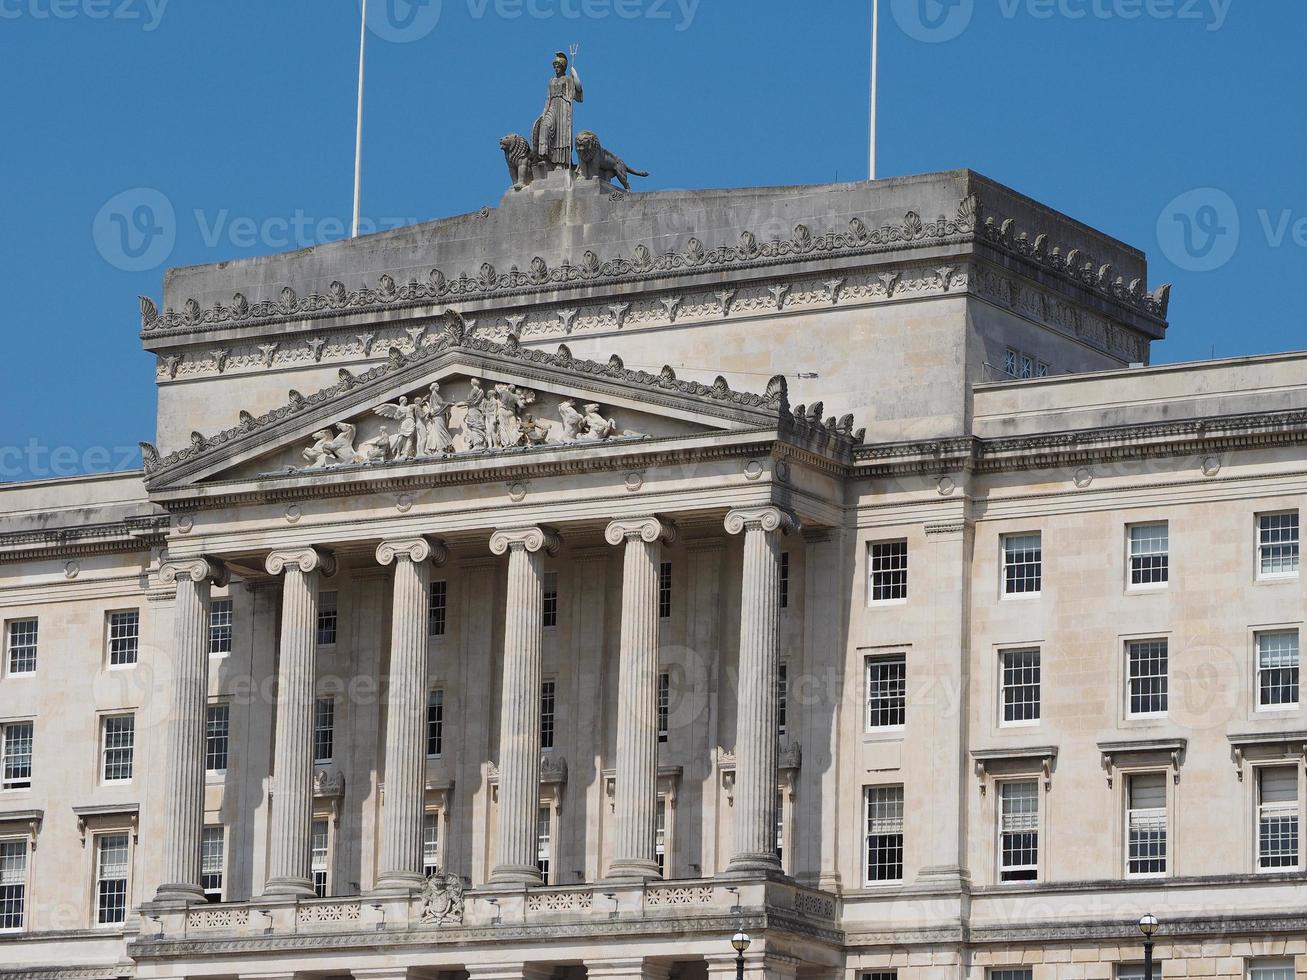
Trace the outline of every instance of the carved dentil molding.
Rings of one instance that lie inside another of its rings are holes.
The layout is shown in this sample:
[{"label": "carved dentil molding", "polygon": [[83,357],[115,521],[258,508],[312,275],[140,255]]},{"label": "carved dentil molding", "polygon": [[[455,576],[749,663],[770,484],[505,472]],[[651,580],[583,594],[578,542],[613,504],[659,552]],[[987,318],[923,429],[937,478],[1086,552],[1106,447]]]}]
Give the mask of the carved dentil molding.
[{"label": "carved dentil molding", "polygon": [[436,567],[442,567],[446,564],[449,554],[446,544],[441,540],[423,536],[383,541],[377,548],[376,559],[382,565],[390,565],[400,558],[406,558],[416,564],[429,561]]},{"label": "carved dentil molding", "polygon": [[524,528],[496,530],[492,535],[489,546],[492,553],[501,556],[505,554],[513,547],[521,548],[532,554],[544,550],[552,557],[561,549],[561,537],[554,529],[545,527],[528,527]]},{"label": "carved dentil molding", "polygon": [[749,529],[758,528],[766,532],[797,533],[801,528],[797,517],[774,505],[748,508],[739,508],[729,511],[723,523],[728,534],[739,534]]},{"label": "carved dentil molding", "polygon": [[610,545],[617,546],[629,538],[636,537],[650,544],[660,541],[668,545],[674,543],[677,533],[674,523],[666,519],[651,516],[641,518],[613,520],[606,528],[605,538]]},{"label": "carved dentil molding", "polygon": [[319,570],[326,578],[334,575],[336,568],[336,561],[333,553],[324,549],[308,547],[306,548],[276,551],[270,552],[265,561],[265,567],[270,575],[280,575],[289,566],[296,566],[305,574]]},{"label": "carved dentil molding", "polygon": [[198,584],[207,580],[220,588],[228,583],[228,569],[221,561],[205,557],[186,560],[166,561],[161,565],[159,574],[161,582],[165,585],[174,585],[180,578],[188,578],[193,582]]}]

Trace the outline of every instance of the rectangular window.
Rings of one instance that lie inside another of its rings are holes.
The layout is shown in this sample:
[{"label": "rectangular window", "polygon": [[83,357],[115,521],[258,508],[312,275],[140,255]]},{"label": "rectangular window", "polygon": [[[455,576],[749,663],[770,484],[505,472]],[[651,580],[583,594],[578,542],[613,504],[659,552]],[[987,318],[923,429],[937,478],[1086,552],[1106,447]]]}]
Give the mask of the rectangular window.
[{"label": "rectangular window", "polygon": [[1166,773],[1131,774],[1127,786],[1127,874],[1132,875],[1163,875],[1167,869],[1167,843]]},{"label": "rectangular window", "polygon": [[1249,963],[1249,980],[1295,980],[1295,969],[1293,961],[1288,959],[1281,960],[1262,960]]},{"label": "rectangular window", "polygon": [[334,753],[334,698],[318,698],[315,703],[314,724],[314,764],[332,763]]},{"label": "rectangular window", "polygon": [[128,834],[108,834],[96,838],[96,874],[95,917],[98,925],[123,923],[126,919],[130,841]]},{"label": "rectangular window", "polygon": [[1002,723],[1008,725],[1037,724],[1041,715],[1041,655],[1038,649],[1002,651],[1001,658]]},{"label": "rectangular window", "polygon": [[542,749],[550,749],[554,748],[555,724],[555,681],[546,681],[541,685],[540,708],[540,736]]},{"label": "rectangular window", "polygon": [[655,854],[660,876],[666,876],[666,801],[664,797],[659,797],[657,803],[655,833]]},{"label": "rectangular window", "polygon": [[866,879],[868,884],[889,881],[900,881],[903,877],[904,794],[902,786],[866,787],[864,792],[866,820]]},{"label": "rectangular window", "polygon": [[1003,537],[1003,585],[1004,595],[1038,595],[1042,588],[1042,534],[1038,532],[1031,534],[1009,535]]},{"label": "rectangular window", "polygon": [[230,707],[226,704],[215,704],[207,707],[206,722],[205,766],[207,772],[216,773],[225,773],[228,767],[230,734]]},{"label": "rectangular window", "polygon": [[785,802],[783,793],[778,793],[775,808],[775,852],[778,860],[784,865],[785,821]]},{"label": "rectangular window", "polygon": [[8,674],[27,674],[35,672],[37,661],[38,635],[38,621],[34,619],[12,621],[8,624],[7,651]]},{"label": "rectangular window", "polygon": [[2,779],[0,787],[5,790],[30,789],[32,782],[32,774],[34,722],[28,721],[7,724],[0,728],[0,753],[3,757],[2,762]]},{"label": "rectangular window", "polygon": [[553,629],[557,627],[558,619],[558,572],[547,572],[543,577],[542,627],[546,629]]},{"label": "rectangular window", "polygon": [[0,932],[20,931],[24,928],[27,873],[28,842],[24,840],[0,840]]},{"label": "rectangular window", "polygon": [[443,752],[443,730],[444,720],[443,716],[444,698],[444,690],[434,690],[429,693],[427,706],[426,727],[426,753],[429,758],[439,758]]},{"label": "rectangular window", "polygon": [[201,884],[206,900],[211,903],[219,903],[223,901],[223,889],[225,862],[225,829],[221,826],[209,826],[203,828],[201,847]]},{"label": "rectangular window", "polygon": [[898,975],[896,970],[884,970],[880,971],[864,972],[861,976],[862,980],[897,980]]},{"label": "rectangular window", "polygon": [[866,726],[867,730],[904,727],[906,714],[906,657],[902,654],[884,657],[867,657],[866,662]]},{"label": "rectangular window", "polygon": [[790,552],[782,552],[780,557],[779,598],[779,605],[781,609],[787,609],[789,605],[790,577]]},{"label": "rectangular window", "polygon": [[444,580],[430,582],[428,613],[428,636],[433,637],[440,637],[446,635],[447,623],[448,583]]},{"label": "rectangular window", "polygon": [[314,820],[311,827],[311,873],[315,897],[326,898],[329,892],[329,857],[330,839],[329,824],[327,820]]},{"label": "rectangular window", "polygon": [[1299,701],[1300,667],[1299,633],[1295,630],[1291,631],[1260,633],[1256,635],[1258,683],[1258,703],[1260,708],[1275,709],[1297,708]]},{"label": "rectangular window", "polygon": [[1011,378],[1016,378],[1018,373],[1018,353],[1014,350],[1010,348],[1005,350],[1004,363],[1004,373]]},{"label": "rectangular window", "polygon": [[132,610],[109,613],[108,626],[109,666],[128,666],[138,663],[140,634],[139,627],[139,611]]},{"label": "rectangular window", "polygon": [[213,599],[210,604],[209,621],[209,653],[213,656],[226,656],[232,652],[233,629],[233,601],[229,599]]},{"label": "rectangular window", "polygon": [[1298,574],[1300,565],[1300,536],[1299,515],[1297,511],[1258,515],[1258,558],[1259,578],[1269,578],[1293,576]]},{"label": "rectangular window", "polygon": [[338,633],[338,593],[334,591],[321,591],[318,597],[317,626],[317,642],[319,646],[330,646],[336,644]]},{"label": "rectangular window", "polygon": [[870,545],[869,568],[871,602],[894,602],[907,600],[907,578],[908,546],[906,540],[875,542]]},{"label": "rectangular window", "polygon": [[1016,782],[1004,782],[999,785],[1000,809],[1000,878],[1001,882],[1035,881],[1038,877],[1039,786],[1036,780]]},{"label": "rectangular window", "polygon": [[551,854],[551,813],[549,807],[539,807],[537,817],[537,866],[545,885],[552,884],[550,876]]},{"label": "rectangular window", "polygon": [[988,973],[988,980],[1033,980],[1033,970],[1030,968],[991,968]]},{"label": "rectangular window", "polygon": [[122,782],[131,780],[133,775],[134,749],[134,715],[107,716],[103,720],[102,749],[103,765],[102,770],[104,782]]},{"label": "rectangular window", "polygon": [[788,734],[788,664],[782,661],[778,666],[776,693],[776,711],[778,736],[783,737]]},{"label": "rectangular window", "polygon": [[1034,360],[1030,355],[1024,354],[1020,354],[1020,362],[1019,375],[1021,379],[1031,379],[1034,375]]},{"label": "rectangular window", "polygon": [[1299,862],[1299,825],[1298,772],[1296,766],[1262,768],[1258,770],[1258,865],[1260,869],[1285,871],[1297,869]]},{"label": "rectangular window", "polygon": [[1139,716],[1165,714],[1168,709],[1169,677],[1169,660],[1168,641],[1164,639],[1129,641],[1127,645],[1128,677],[1128,715]]},{"label": "rectangular window", "polygon": [[1037,362],[1036,371],[1036,377],[1041,378],[1049,377],[1050,372],[1050,367],[1047,363],[1041,362]]},{"label": "rectangular window", "polygon": [[672,610],[672,562],[664,561],[659,564],[658,591],[658,615],[660,619],[670,619]]},{"label": "rectangular window", "polygon": [[1159,587],[1169,583],[1169,526],[1166,522],[1153,524],[1130,526],[1129,533],[1130,586],[1135,587]]},{"label": "rectangular window", "polygon": [[423,823],[423,835],[422,839],[424,876],[429,877],[440,870],[439,849],[440,842],[439,837],[440,826],[439,813],[429,812],[424,814]]},{"label": "rectangular window", "polygon": [[669,738],[670,707],[670,673],[664,672],[659,674],[658,683],[657,707],[658,741],[662,743],[667,743]]}]

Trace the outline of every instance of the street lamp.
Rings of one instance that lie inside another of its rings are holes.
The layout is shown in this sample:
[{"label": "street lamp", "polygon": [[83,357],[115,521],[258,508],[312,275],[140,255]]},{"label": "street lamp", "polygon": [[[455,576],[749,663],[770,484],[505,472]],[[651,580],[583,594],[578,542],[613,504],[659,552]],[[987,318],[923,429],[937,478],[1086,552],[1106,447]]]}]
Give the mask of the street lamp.
[{"label": "street lamp", "polygon": [[732,936],[731,943],[737,953],[736,960],[736,974],[737,980],[744,980],[744,968],[745,964],[744,953],[749,947],[751,943],[751,939],[747,933],[741,929]]},{"label": "street lamp", "polygon": [[1138,926],[1145,939],[1144,944],[1144,953],[1145,957],[1144,968],[1144,980],[1153,980],[1153,961],[1154,943],[1153,938],[1159,926],[1158,919],[1150,913],[1144,915],[1139,921]]}]

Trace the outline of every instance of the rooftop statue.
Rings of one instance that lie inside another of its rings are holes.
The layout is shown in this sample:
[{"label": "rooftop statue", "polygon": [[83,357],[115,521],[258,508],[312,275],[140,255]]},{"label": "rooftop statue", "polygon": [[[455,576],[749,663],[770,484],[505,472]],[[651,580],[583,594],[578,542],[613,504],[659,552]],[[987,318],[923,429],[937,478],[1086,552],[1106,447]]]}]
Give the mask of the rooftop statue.
[{"label": "rooftop statue", "polygon": [[[554,76],[548,83],[548,94],[543,113],[537,120],[533,129],[532,145],[545,171],[560,169],[570,170],[573,166],[574,104],[584,102],[584,91],[577,69],[572,65],[569,76],[569,59],[567,54],[560,51],[555,56],[553,64]],[[573,61],[578,51],[578,45],[572,45],[571,54]]]}]

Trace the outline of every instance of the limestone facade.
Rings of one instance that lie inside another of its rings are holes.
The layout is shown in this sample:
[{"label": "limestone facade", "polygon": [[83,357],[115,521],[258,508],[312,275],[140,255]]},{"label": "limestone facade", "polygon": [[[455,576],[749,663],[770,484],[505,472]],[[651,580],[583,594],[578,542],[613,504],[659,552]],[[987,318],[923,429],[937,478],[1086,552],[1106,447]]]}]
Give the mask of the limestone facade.
[{"label": "limestone facade", "polygon": [[1301,511],[1307,506],[1307,354],[1148,367],[1148,344],[1165,335],[1167,287],[1150,288],[1143,254],[973,173],[959,172],[860,185],[625,195],[588,180],[511,192],[497,209],[298,253],[169,273],[162,303],[142,300],[142,343],[158,360],[160,423],[142,472],[0,487],[0,607],[5,637],[0,693],[0,975],[37,979],[734,977],[733,931],[750,933],[748,978],[1127,980],[1143,960],[1138,917],[1158,915],[1157,974],[1277,980],[1307,974],[1303,839],[1307,721],[1299,680]]}]

